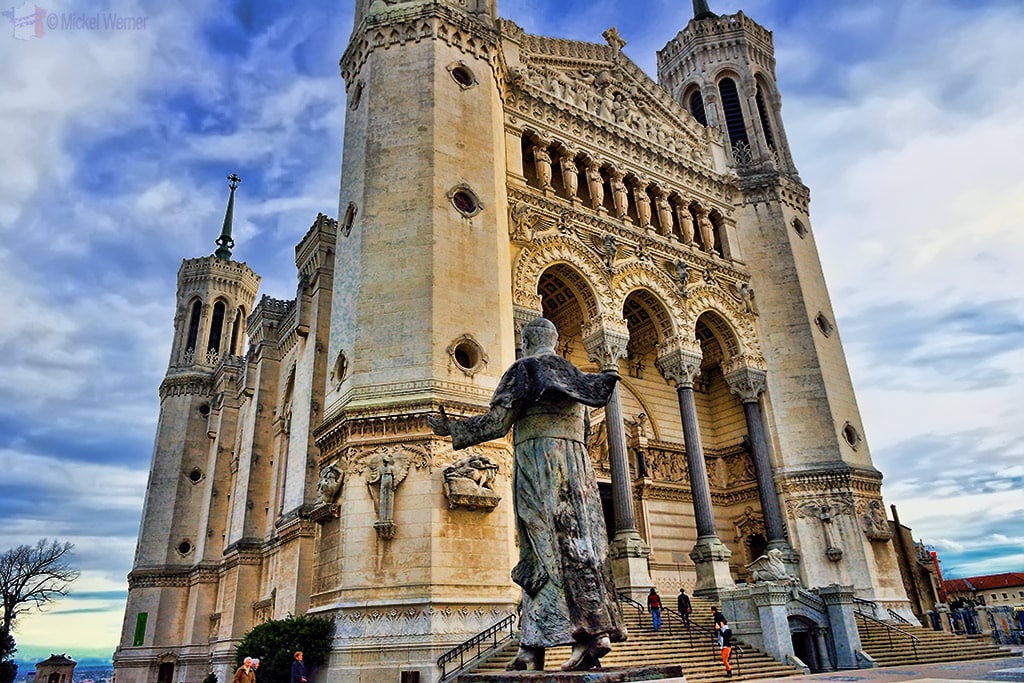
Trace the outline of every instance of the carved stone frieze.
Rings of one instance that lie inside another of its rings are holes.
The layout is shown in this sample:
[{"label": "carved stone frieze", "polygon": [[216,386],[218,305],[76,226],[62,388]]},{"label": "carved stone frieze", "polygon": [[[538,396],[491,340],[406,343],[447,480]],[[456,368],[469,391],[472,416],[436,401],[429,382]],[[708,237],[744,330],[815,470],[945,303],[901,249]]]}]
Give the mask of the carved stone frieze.
[{"label": "carved stone frieze", "polygon": [[765,526],[763,514],[754,511],[754,509],[749,505],[741,514],[732,520],[735,532],[735,542],[740,543],[744,542],[751,537],[757,534],[765,535]]},{"label": "carved stone frieze", "polygon": [[486,456],[477,454],[464,458],[445,468],[442,473],[444,481],[443,489],[450,508],[458,507],[492,509],[501,501],[494,488],[495,479],[499,471],[499,465]]},{"label": "carved stone frieze", "polygon": [[410,607],[342,609],[336,617],[337,624],[335,638],[378,645],[393,645],[397,637],[404,642],[417,642],[434,643],[437,636],[462,636],[479,632],[512,613],[511,605],[508,609],[474,606],[454,606],[441,608],[414,606]]},{"label": "carved stone frieze", "polygon": [[890,540],[893,534],[883,509],[882,501],[878,499],[871,500],[860,498],[856,500],[856,512],[865,536],[871,541],[883,543]]}]

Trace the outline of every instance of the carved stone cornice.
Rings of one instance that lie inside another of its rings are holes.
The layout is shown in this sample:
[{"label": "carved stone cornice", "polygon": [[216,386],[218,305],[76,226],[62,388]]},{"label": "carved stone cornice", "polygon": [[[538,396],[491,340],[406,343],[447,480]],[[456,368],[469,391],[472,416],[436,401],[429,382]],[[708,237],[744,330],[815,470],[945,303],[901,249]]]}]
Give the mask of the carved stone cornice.
[{"label": "carved stone cornice", "polygon": [[219,563],[212,563],[206,562],[193,567],[189,575],[189,585],[216,583],[219,581],[221,576]]},{"label": "carved stone cornice", "polygon": [[160,385],[159,394],[161,400],[169,397],[182,396],[198,396],[213,397],[214,372],[202,372],[190,371],[183,373],[168,374]]},{"label": "carved stone cornice", "polygon": [[420,643],[430,645],[436,642],[437,635],[458,636],[479,632],[514,612],[513,605],[456,605],[440,607],[417,605],[382,605],[374,607],[342,607],[336,611],[336,625],[335,637],[353,643],[385,647],[393,647],[397,639],[406,644]]},{"label": "carved stone cornice", "polygon": [[388,50],[395,46],[427,40],[439,40],[466,53],[491,63],[493,68],[497,53],[498,34],[497,30],[443,3],[424,3],[420,4],[409,4],[368,16],[360,26],[355,27],[352,38],[339,63],[342,76],[348,84],[361,70],[370,54],[377,50]]},{"label": "carved stone cornice", "polygon": [[190,574],[193,568],[181,567],[163,567],[159,568],[145,568],[132,570],[128,576],[129,589],[140,588],[169,587],[187,587],[190,582]]}]

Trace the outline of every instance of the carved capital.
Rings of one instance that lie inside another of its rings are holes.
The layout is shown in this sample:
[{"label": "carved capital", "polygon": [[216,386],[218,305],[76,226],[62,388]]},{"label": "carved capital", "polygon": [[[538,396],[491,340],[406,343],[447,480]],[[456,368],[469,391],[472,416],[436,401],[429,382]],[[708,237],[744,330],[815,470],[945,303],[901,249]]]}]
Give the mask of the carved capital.
[{"label": "carved capital", "polygon": [[816,591],[822,599],[827,605],[848,604],[853,604],[855,593],[853,585],[845,585],[831,584],[831,585],[820,587]]},{"label": "carved capital", "polygon": [[760,607],[785,605],[792,597],[792,590],[789,583],[759,583],[749,588],[750,595],[754,605]]},{"label": "carved capital", "polygon": [[618,370],[618,360],[627,358],[627,347],[629,340],[629,335],[625,320],[612,318],[611,316],[602,316],[592,320],[583,330],[583,343],[588,355],[589,360],[598,364],[602,370]]},{"label": "carved capital", "polygon": [[766,373],[763,371],[744,367],[727,374],[725,380],[731,391],[739,397],[743,403],[756,403],[760,394],[765,390]]},{"label": "carved capital", "polygon": [[666,343],[661,346],[655,364],[665,379],[680,387],[692,387],[695,379],[700,375],[702,355],[699,351],[692,348],[686,348],[690,345],[678,343],[670,344]]}]

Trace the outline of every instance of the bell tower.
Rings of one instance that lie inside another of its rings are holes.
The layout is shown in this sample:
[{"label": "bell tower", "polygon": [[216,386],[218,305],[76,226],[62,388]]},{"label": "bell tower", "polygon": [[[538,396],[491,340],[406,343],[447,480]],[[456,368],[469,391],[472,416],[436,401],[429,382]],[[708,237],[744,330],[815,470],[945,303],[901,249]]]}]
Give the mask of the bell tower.
[{"label": "bell tower", "polygon": [[[446,642],[457,642],[488,627],[511,612],[518,597],[509,580],[514,548],[511,508],[511,452],[507,445],[486,444],[473,453],[453,452],[448,441],[434,436],[424,418],[442,404],[454,415],[485,411],[499,377],[515,356],[507,198],[504,118],[499,84],[502,67],[495,0],[359,0],[353,33],[340,65],[346,88],[347,104],[324,420],[317,433],[321,477],[339,471],[345,480],[336,499],[340,518],[319,518],[321,526],[312,610],[328,612],[347,625],[336,666],[360,670],[365,680],[398,680],[396,665],[368,664],[360,652],[385,645],[426,678],[433,675],[436,652],[423,645],[442,632]],[[496,465],[495,497],[482,506],[464,505],[444,479],[444,470],[467,455],[481,455]],[[394,620],[372,621],[367,610],[396,614]]]},{"label": "bell tower", "polygon": [[[799,571],[805,585],[852,584],[861,598],[905,604],[903,587],[889,578],[898,575],[891,543],[882,535],[863,530],[867,512],[881,505],[881,473],[873,466],[811,227],[808,189],[800,180],[784,130],[776,75],[772,33],[741,13],[717,16],[704,0],[694,0],[694,19],[658,53],[658,73],[660,82],[698,122],[722,130],[730,165],[738,176],[737,235],[757,299],[759,335],[769,370],[761,400],[768,423],[774,454],[773,468],[790,541],[799,555]],[[797,557],[783,547],[792,565]]]},{"label": "bell tower", "polygon": [[234,196],[241,179],[233,174],[228,177],[230,192],[222,230],[214,255],[183,260],[177,276],[176,312],[168,370],[160,388],[160,412],[134,564],[129,577],[129,589],[121,642],[114,658],[120,674],[128,681],[172,680],[173,668],[192,641],[183,624],[190,599],[190,581],[203,557],[206,538],[197,536],[207,517],[215,464],[210,457],[209,419],[216,409],[218,378],[241,367],[246,334],[246,320],[252,308],[261,278],[244,263],[231,260]]}]

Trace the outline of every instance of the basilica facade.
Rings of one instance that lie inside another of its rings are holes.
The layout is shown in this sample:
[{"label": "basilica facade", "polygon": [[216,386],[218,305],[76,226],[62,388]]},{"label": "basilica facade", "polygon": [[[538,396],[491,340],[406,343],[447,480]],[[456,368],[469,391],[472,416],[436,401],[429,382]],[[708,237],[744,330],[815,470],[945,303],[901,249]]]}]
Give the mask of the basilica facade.
[{"label": "basilica facade", "polygon": [[[511,496],[512,450],[504,439],[456,453],[425,421],[443,405],[451,416],[480,414],[517,349],[521,327],[543,315],[560,331],[559,353],[584,370],[619,373],[621,386],[607,408],[592,412],[589,449],[599,477],[617,589],[637,598],[654,586],[667,596],[682,588],[718,599],[751,590],[758,559],[770,556],[800,591],[827,588],[828,600],[864,598],[912,618],[884,513],[880,473],[873,467],[817,252],[808,199],[787,143],[775,77],[772,33],[742,13],[720,17],[696,1],[693,19],[659,52],[656,82],[631,62],[614,27],[597,43],[535,36],[497,15],[495,0],[357,0],[354,30],[340,64],[348,103],[337,220],[319,214],[295,248],[296,298],[258,298],[259,275],[231,257],[229,238],[213,256],[185,260],[179,270],[174,342],[161,396],[160,419],[116,668],[119,683],[201,681],[211,670],[227,681],[236,644],[257,623],[291,614],[322,614],[336,621],[330,681],[396,681],[403,670],[437,681],[436,656],[515,611],[519,591],[508,575],[518,556]],[[790,620],[815,620],[810,607]]]}]

